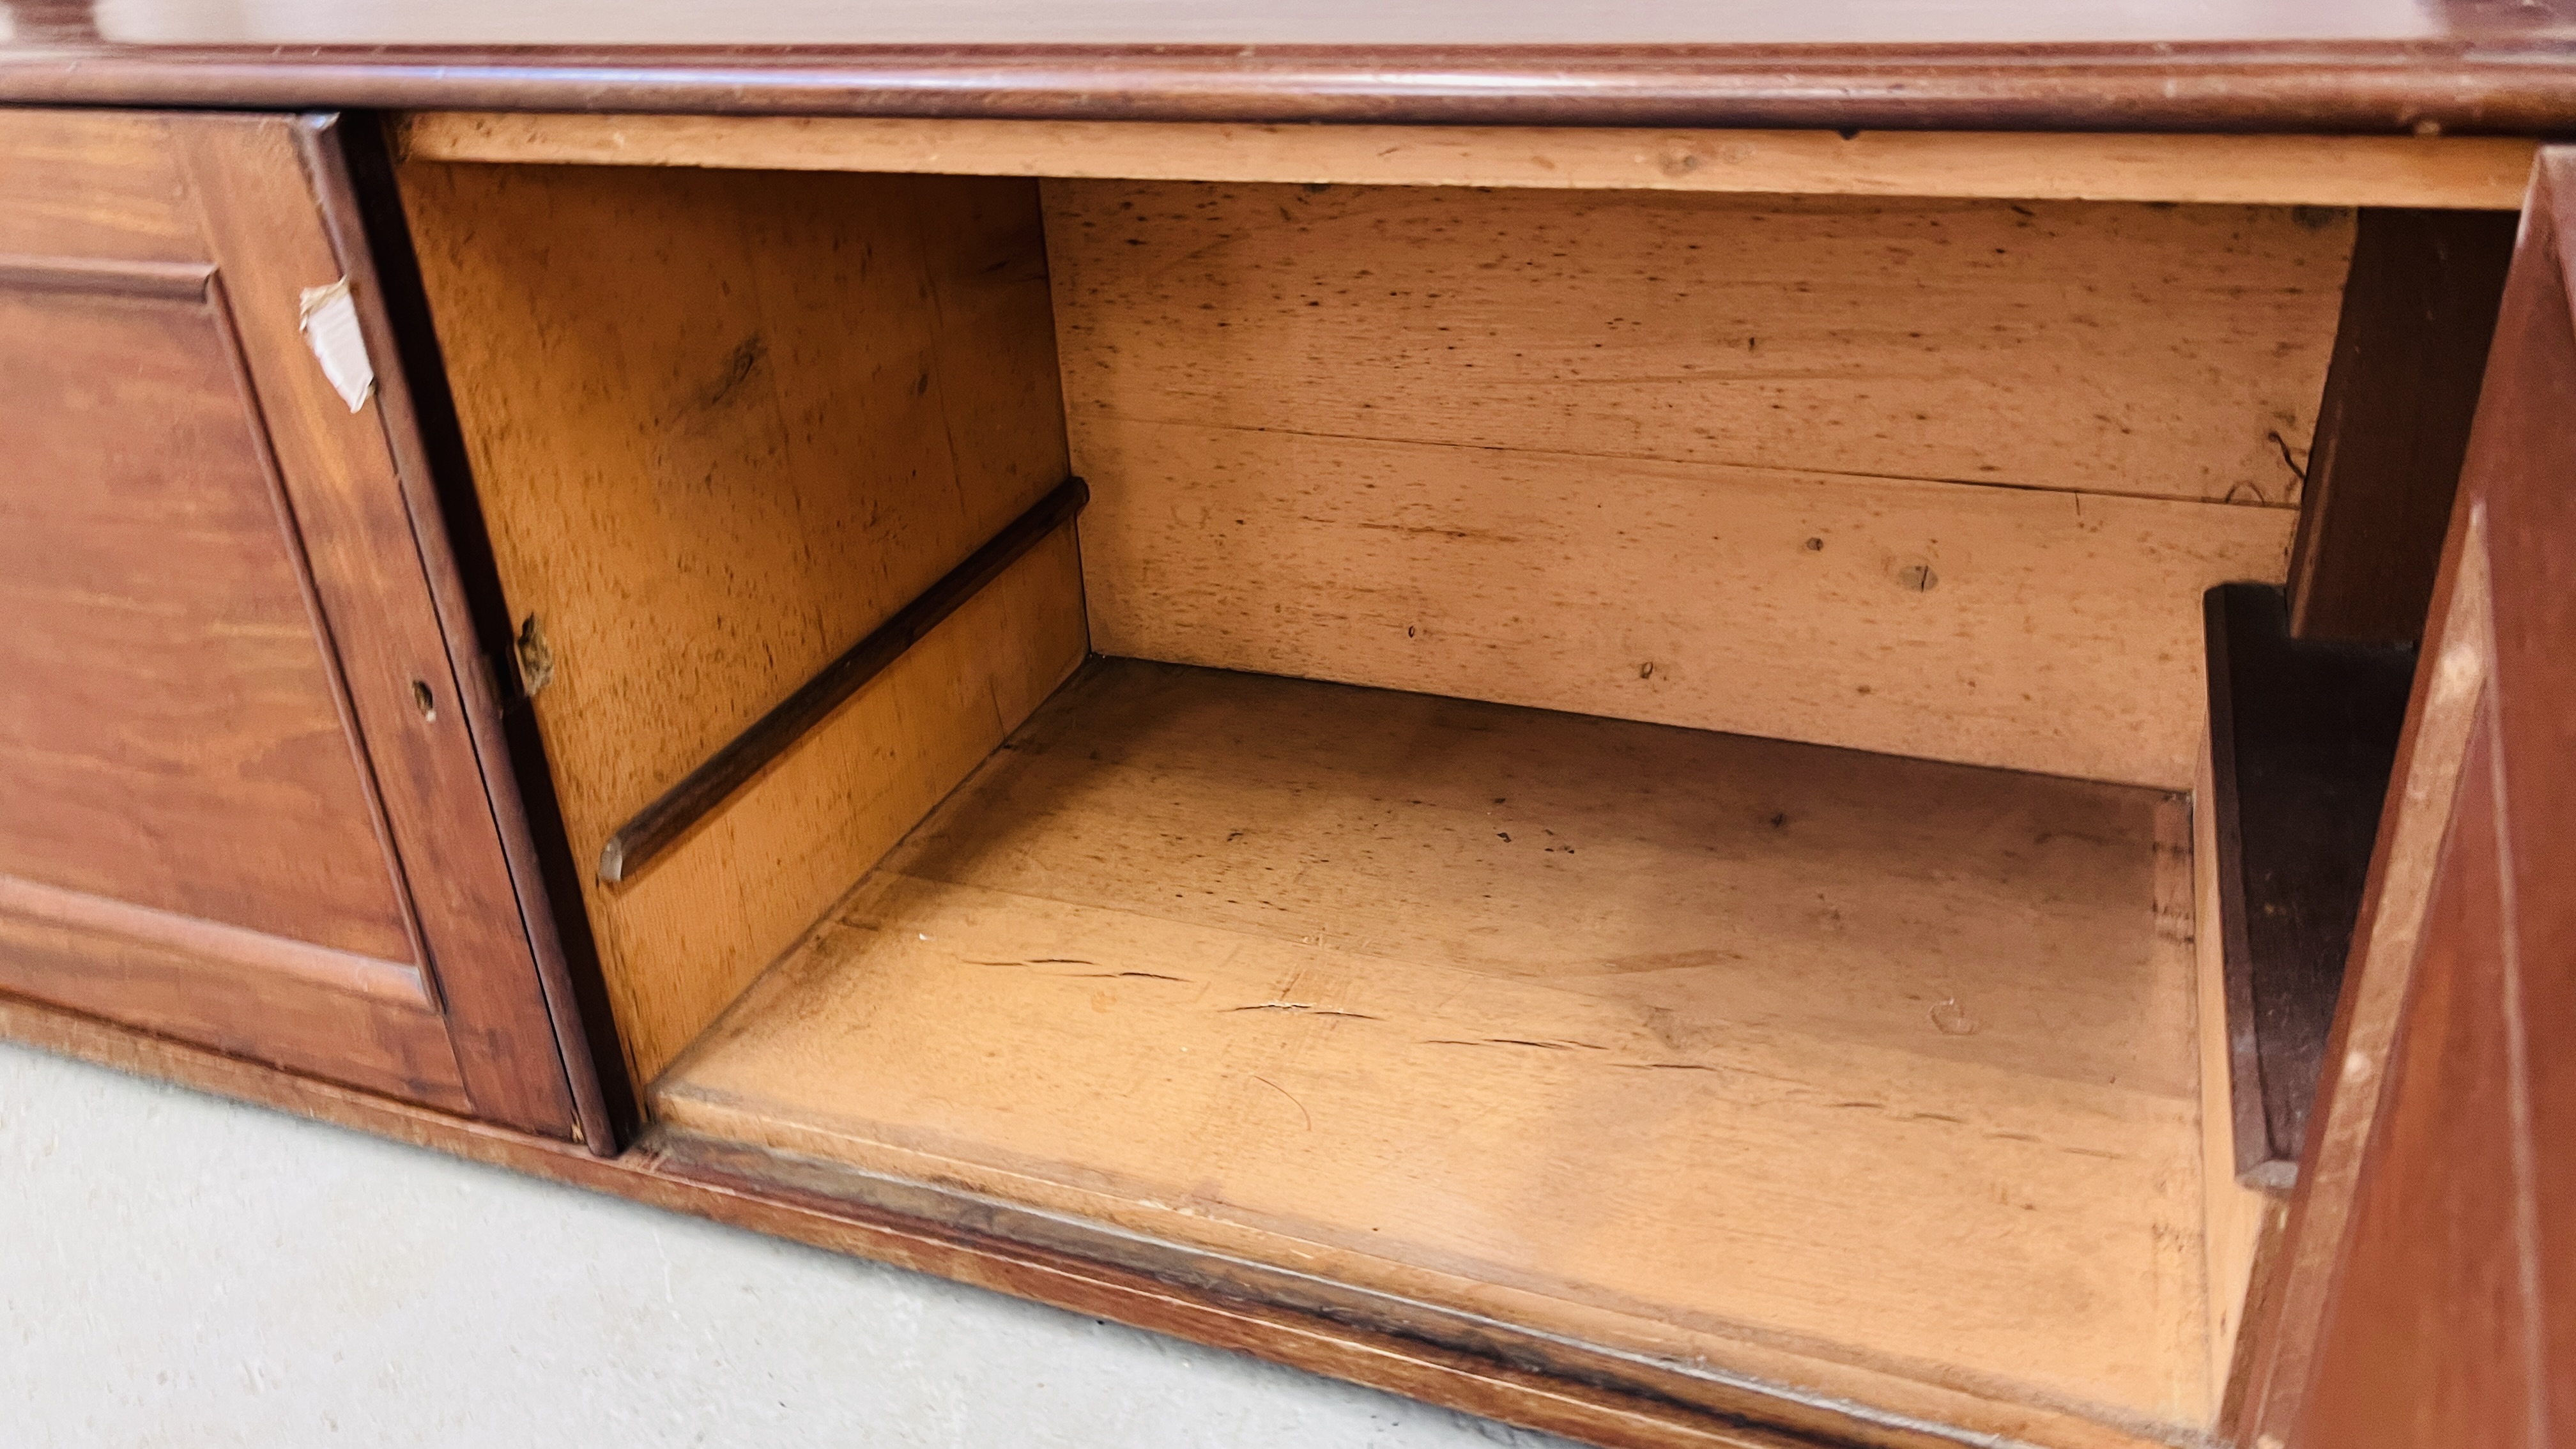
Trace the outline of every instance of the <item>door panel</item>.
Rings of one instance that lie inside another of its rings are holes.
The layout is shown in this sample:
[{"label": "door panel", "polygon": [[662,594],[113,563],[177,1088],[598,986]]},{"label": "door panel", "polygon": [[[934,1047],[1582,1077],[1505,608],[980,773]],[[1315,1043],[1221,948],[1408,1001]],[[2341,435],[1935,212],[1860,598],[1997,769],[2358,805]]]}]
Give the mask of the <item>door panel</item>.
[{"label": "door panel", "polygon": [[2319,1386],[2299,1427],[2301,1443],[2516,1446],[2537,1443],[2517,1421],[2533,1396],[2531,1346],[2522,1308],[2513,1160],[2518,1146],[2508,1072],[2496,1070],[2497,1047],[2511,1031],[2501,988],[2502,881],[2493,842],[2498,804],[2488,784],[2496,759],[2490,718],[2472,738],[2455,814],[2424,927],[2424,946],[2389,1076],[2389,1099],[2357,1189],[2343,1280],[2333,1291],[2319,1351]]},{"label": "door panel", "polygon": [[2576,477],[2576,312],[2571,312],[2565,244],[2576,198],[2576,151],[2544,151],[2490,355],[2416,688],[2292,1216],[2273,1312],[2247,1398],[2244,1439],[2265,1446],[2484,1446],[2507,1449],[2576,1444],[2576,1080],[2566,1043],[2576,1040]]},{"label": "door panel", "polygon": [[512,881],[376,399],[350,410],[304,347],[302,295],[341,278],[315,188],[333,183],[330,128],[287,117],[0,114],[0,200],[45,198],[1,233],[0,410],[0,853],[0,988],[313,1074],[556,1135],[571,1135],[569,1093]]},{"label": "door panel", "polygon": [[0,291],[0,395],[13,399],[0,504],[0,666],[13,687],[0,700],[0,793],[11,801],[12,825],[0,839],[0,874],[409,964],[415,952],[283,503],[215,303],[21,289]]}]

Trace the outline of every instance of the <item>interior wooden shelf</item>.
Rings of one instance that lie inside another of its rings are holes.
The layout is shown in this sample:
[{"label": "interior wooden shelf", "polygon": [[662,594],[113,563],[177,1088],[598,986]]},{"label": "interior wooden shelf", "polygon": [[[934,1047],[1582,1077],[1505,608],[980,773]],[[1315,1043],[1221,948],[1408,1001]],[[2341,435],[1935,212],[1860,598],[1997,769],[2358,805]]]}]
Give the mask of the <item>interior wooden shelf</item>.
[{"label": "interior wooden shelf", "polygon": [[1271,676],[1105,658],[1088,664],[657,1081],[654,1114],[673,1127],[979,1192],[1684,1365],[1927,1413],[1970,1395],[1999,1402],[1949,1422],[2066,1442],[2060,1417],[2186,1440],[2210,1417],[2187,806],[2152,790]]},{"label": "interior wooden shelf", "polygon": [[1286,183],[1954,197],[2518,210],[2538,146],[2516,137],[1752,130],[1017,121],[928,118],[420,112],[399,119],[402,149],[414,161],[645,166]]}]

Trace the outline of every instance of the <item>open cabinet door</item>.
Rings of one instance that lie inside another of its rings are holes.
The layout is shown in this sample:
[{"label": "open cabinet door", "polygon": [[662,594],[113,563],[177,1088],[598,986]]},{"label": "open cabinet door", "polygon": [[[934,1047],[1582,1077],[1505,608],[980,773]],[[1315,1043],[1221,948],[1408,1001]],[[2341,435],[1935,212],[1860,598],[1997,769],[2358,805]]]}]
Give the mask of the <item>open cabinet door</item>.
[{"label": "open cabinet door", "polygon": [[2499,1449],[2576,1444],[2576,314],[2572,314],[2566,251],[2576,219],[2576,148],[2542,153],[2485,377],[2392,789],[2386,806],[2291,1222],[2244,1408],[2242,1440],[2258,1446],[2470,1446]]},{"label": "open cabinet door", "polygon": [[574,1100],[511,868],[497,782],[478,753],[475,659],[442,620],[436,571],[449,565],[397,459],[409,420],[395,375],[371,376],[359,332],[371,277],[362,251],[334,241],[331,214],[353,208],[333,122],[289,116],[15,110],[0,113],[0,991],[287,1069],[555,1137],[575,1135]]}]

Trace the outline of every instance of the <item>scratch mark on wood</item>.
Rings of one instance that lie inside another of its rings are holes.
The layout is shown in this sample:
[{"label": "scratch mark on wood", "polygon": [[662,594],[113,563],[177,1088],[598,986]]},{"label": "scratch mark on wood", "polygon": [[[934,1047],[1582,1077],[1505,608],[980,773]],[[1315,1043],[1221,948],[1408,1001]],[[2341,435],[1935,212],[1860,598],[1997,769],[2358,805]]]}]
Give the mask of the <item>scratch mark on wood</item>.
[{"label": "scratch mark on wood", "polygon": [[1311,1004],[1290,1002],[1268,1002],[1235,1007],[1228,1009],[1233,1012],[1262,1011],[1284,1011],[1303,1012],[1322,1016],[1341,1017],[1368,1020],[1383,1020],[1368,1014],[1316,1006]]},{"label": "scratch mark on wood", "polygon": [[1298,1108],[1305,1120],[1305,1129],[1312,1131],[1312,1121],[1311,1114],[1295,1096],[1264,1077],[1255,1075],[1251,1078],[1279,1093]]},{"label": "scratch mark on wood", "polygon": [[[1191,979],[1153,971],[1125,969],[1083,972],[1041,972],[1037,973],[1058,979],[1144,979],[1191,984]],[[1096,963],[1070,958],[1037,958],[1026,961],[965,959],[962,964],[1000,968],[1030,968],[1051,964],[1071,964],[1088,965]]]}]

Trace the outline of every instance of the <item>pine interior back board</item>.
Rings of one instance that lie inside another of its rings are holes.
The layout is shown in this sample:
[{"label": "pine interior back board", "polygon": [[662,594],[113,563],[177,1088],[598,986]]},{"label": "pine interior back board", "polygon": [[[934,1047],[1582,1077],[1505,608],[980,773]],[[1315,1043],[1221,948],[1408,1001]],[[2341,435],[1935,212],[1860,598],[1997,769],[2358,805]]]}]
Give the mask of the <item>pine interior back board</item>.
[{"label": "pine interior back board", "polygon": [[1047,226],[1074,465],[1096,489],[1083,550],[1093,638],[1105,652],[1466,696],[2188,790],[2201,727],[2197,598],[2210,583],[2281,577],[2351,243],[2350,213],[2279,208],[1048,181]]}]

